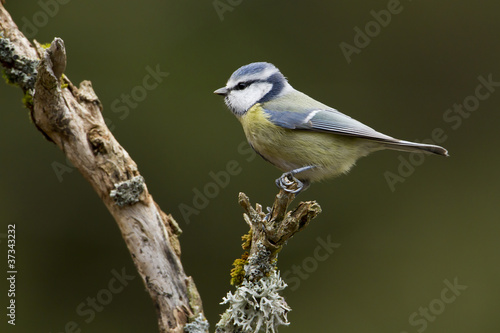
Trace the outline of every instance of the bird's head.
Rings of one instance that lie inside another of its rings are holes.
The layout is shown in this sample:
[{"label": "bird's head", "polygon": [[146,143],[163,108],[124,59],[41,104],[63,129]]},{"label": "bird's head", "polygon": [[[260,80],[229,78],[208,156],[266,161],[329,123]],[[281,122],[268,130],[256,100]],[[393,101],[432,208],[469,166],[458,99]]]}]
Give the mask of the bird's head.
[{"label": "bird's head", "polygon": [[214,93],[225,97],[225,102],[229,109],[237,116],[241,116],[250,108],[257,103],[264,103],[286,93],[292,89],[284,76],[273,64],[265,62],[256,62],[241,67],[234,72],[229,79],[225,87],[218,89]]}]

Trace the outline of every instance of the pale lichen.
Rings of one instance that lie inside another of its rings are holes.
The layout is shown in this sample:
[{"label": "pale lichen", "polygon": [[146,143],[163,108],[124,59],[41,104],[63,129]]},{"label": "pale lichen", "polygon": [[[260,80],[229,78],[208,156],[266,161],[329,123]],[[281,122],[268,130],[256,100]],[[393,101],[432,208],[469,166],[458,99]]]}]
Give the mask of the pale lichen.
[{"label": "pale lichen", "polygon": [[39,63],[39,59],[31,59],[21,55],[17,54],[14,46],[11,42],[9,38],[5,38],[1,32],[0,35],[0,62],[4,69],[3,77],[8,83],[20,86],[24,92],[30,91],[30,94],[33,95],[34,87],[37,74],[37,67]]},{"label": "pale lichen", "polygon": [[110,192],[110,197],[113,198],[116,204],[121,207],[128,205],[131,205],[139,201],[140,201],[140,197],[143,192],[145,188],[145,182],[143,176],[136,176],[129,180],[114,184],[115,189]]},{"label": "pale lichen", "polygon": [[184,326],[184,331],[187,333],[208,333],[209,328],[209,324],[205,317],[200,313],[192,322],[188,323]]},{"label": "pale lichen", "polygon": [[236,290],[234,294],[229,291],[221,304],[230,304],[228,308],[217,325],[216,333],[237,332],[247,333],[256,332],[276,333],[279,326],[284,325],[289,325],[287,314],[291,309],[288,305],[283,297],[279,293],[288,286],[281,278],[277,271],[274,268],[268,275],[255,282],[245,279],[241,285]]},{"label": "pale lichen", "polygon": [[256,243],[257,251],[248,257],[248,262],[245,266],[245,278],[251,281],[255,281],[265,276],[268,276],[271,271],[275,269],[275,265],[273,265],[271,257],[271,251],[266,248],[261,242]]}]

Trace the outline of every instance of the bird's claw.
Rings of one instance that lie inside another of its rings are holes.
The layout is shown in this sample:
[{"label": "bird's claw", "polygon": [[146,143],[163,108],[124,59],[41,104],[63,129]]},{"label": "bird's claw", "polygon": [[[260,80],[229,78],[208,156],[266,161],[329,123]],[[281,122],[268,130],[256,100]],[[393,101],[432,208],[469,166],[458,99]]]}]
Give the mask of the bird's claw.
[{"label": "bird's claw", "polygon": [[[276,179],[276,185],[280,188],[289,193],[296,194],[303,190],[304,186],[303,182],[294,177],[293,173],[289,172],[282,174],[281,178]],[[295,183],[296,185],[297,183],[297,188],[295,189],[290,189],[289,187]]]}]

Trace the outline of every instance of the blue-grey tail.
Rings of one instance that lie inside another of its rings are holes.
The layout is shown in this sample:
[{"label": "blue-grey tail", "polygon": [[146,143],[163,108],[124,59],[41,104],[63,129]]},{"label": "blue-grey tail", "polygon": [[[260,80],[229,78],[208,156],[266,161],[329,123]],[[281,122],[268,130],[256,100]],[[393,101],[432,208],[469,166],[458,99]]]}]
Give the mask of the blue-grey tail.
[{"label": "blue-grey tail", "polygon": [[393,143],[391,142],[382,143],[385,148],[396,150],[410,152],[421,152],[430,153],[443,156],[449,156],[448,151],[444,148],[440,146],[429,144],[416,143],[402,140],[399,140]]}]

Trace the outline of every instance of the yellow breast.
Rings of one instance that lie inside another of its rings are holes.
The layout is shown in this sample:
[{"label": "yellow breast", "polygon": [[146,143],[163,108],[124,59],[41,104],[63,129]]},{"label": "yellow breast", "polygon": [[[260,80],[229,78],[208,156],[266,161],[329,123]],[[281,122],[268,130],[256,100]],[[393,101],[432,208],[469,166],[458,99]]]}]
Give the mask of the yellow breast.
[{"label": "yellow breast", "polygon": [[243,127],[247,139],[252,146],[261,156],[280,169],[285,172],[309,165],[318,166],[313,170],[299,176],[313,181],[335,176],[348,171],[358,158],[367,154],[360,143],[358,138],[327,133],[323,133],[310,131],[285,129],[272,123],[260,104],[256,104],[243,115],[239,119]]}]

